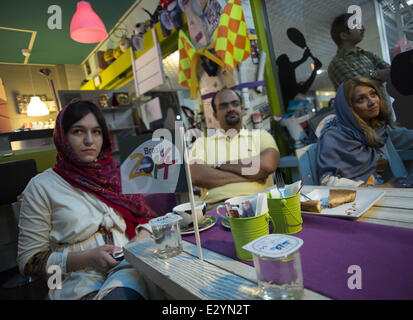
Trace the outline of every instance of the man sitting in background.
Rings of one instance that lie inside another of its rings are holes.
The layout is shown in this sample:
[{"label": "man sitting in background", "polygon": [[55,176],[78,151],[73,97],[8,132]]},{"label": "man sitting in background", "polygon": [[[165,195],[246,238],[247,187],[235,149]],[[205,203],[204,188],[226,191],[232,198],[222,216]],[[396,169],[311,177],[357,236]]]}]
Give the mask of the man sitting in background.
[{"label": "man sitting in background", "polygon": [[241,97],[233,90],[224,88],[216,93],[212,99],[212,104],[214,115],[221,127],[211,136],[198,138],[195,142],[190,154],[190,167],[193,185],[201,187],[201,199],[207,203],[207,210],[211,210],[229,198],[237,196],[254,194],[273,185],[272,174],[277,168],[280,157],[276,143],[273,137],[266,130],[247,130],[242,127],[242,110]]}]

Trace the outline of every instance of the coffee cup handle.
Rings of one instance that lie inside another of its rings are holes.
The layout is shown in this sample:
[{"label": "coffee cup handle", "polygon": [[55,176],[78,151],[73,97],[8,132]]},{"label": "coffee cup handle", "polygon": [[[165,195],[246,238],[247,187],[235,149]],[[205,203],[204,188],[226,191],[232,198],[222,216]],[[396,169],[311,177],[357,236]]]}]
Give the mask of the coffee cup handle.
[{"label": "coffee cup handle", "polygon": [[224,205],[219,205],[216,209],[217,214],[222,218],[228,221],[228,217],[225,216],[219,212],[221,208],[224,208],[226,212],[226,206]]}]

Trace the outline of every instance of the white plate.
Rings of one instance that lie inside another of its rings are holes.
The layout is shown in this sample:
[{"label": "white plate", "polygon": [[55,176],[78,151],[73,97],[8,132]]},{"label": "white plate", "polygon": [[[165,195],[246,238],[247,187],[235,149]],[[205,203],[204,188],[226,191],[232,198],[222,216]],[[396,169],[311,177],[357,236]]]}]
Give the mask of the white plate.
[{"label": "white plate", "polygon": [[[360,217],[364,213],[379,200],[383,197],[385,193],[384,191],[367,189],[365,190],[357,190],[356,198],[354,202],[344,204],[340,206],[333,208],[327,208],[328,201],[329,191],[328,189],[316,189],[306,195],[313,200],[320,200],[322,205],[324,206],[323,210],[319,213],[316,212],[302,211],[303,213],[319,215],[323,216],[342,217],[351,219]],[[306,197],[301,196],[301,201],[305,201],[309,199],[304,198]]]},{"label": "white plate", "polygon": [[[199,229],[199,232],[206,230],[212,227],[216,224],[217,220],[217,218],[213,216],[205,216],[201,223],[205,221],[207,218],[208,222],[208,223]],[[182,231],[181,229],[181,235],[187,235],[194,234],[195,232],[191,226],[190,230],[186,231]]]}]

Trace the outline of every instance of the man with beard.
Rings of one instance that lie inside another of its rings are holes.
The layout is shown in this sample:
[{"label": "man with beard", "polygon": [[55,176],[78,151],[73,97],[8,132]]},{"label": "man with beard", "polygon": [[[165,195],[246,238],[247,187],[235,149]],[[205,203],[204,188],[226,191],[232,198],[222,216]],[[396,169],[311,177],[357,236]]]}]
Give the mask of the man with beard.
[{"label": "man with beard", "polygon": [[216,130],[214,134],[199,138],[195,142],[191,150],[190,167],[193,185],[201,187],[201,199],[207,203],[207,210],[211,210],[230,197],[254,194],[273,185],[272,174],[277,168],[280,157],[276,143],[273,137],[266,130],[248,130],[243,128],[242,121],[242,107],[240,95],[231,89],[224,88],[216,93],[212,99],[212,105],[215,117],[218,121],[221,128]]}]

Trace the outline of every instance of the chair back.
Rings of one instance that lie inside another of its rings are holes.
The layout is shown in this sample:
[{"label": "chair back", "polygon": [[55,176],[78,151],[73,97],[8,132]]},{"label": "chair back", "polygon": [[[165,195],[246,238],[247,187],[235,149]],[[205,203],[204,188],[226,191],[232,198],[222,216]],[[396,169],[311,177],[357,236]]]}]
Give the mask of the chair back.
[{"label": "chair back", "polygon": [[[335,109],[332,107],[328,107],[324,108],[319,111],[308,120],[308,124],[310,128],[316,136],[318,139],[320,130],[324,127],[325,123],[323,123],[324,120],[328,120],[331,119],[331,116],[335,115]],[[322,128],[319,128],[319,127],[321,123]]]},{"label": "chair back", "polygon": [[169,212],[172,212],[172,210],[176,205],[176,199],[175,194],[168,193],[170,194],[145,194],[144,197],[146,202],[149,207],[156,212],[158,216],[161,216]]},{"label": "chair back", "polygon": [[295,151],[298,163],[299,169],[302,179],[304,179],[309,175],[311,176],[308,180],[307,185],[319,185],[319,181],[317,172],[316,163],[316,150],[317,144],[313,143],[302,148],[298,149]]},{"label": "chair back", "polygon": [[33,177],[37,174],[37,170],[36,163],[34,159],[28,159],[24,160],[20,160],[8,162],[0,163],[0,205],[6,204],[10,204],[17,201],[17,196],[21,194],[32,177]]},{"label": "chair back", "polygon": [[12,269],[17,265],[16,260],[17,252],[18,230],[18,218],[11,205],[17,201],[17,197],[21,194],[32,177],[34,177],[37,173],[36,163],[34,159],[25,159],[27,160],[22,160],[0,163],[0,248],[0,272]]}]

